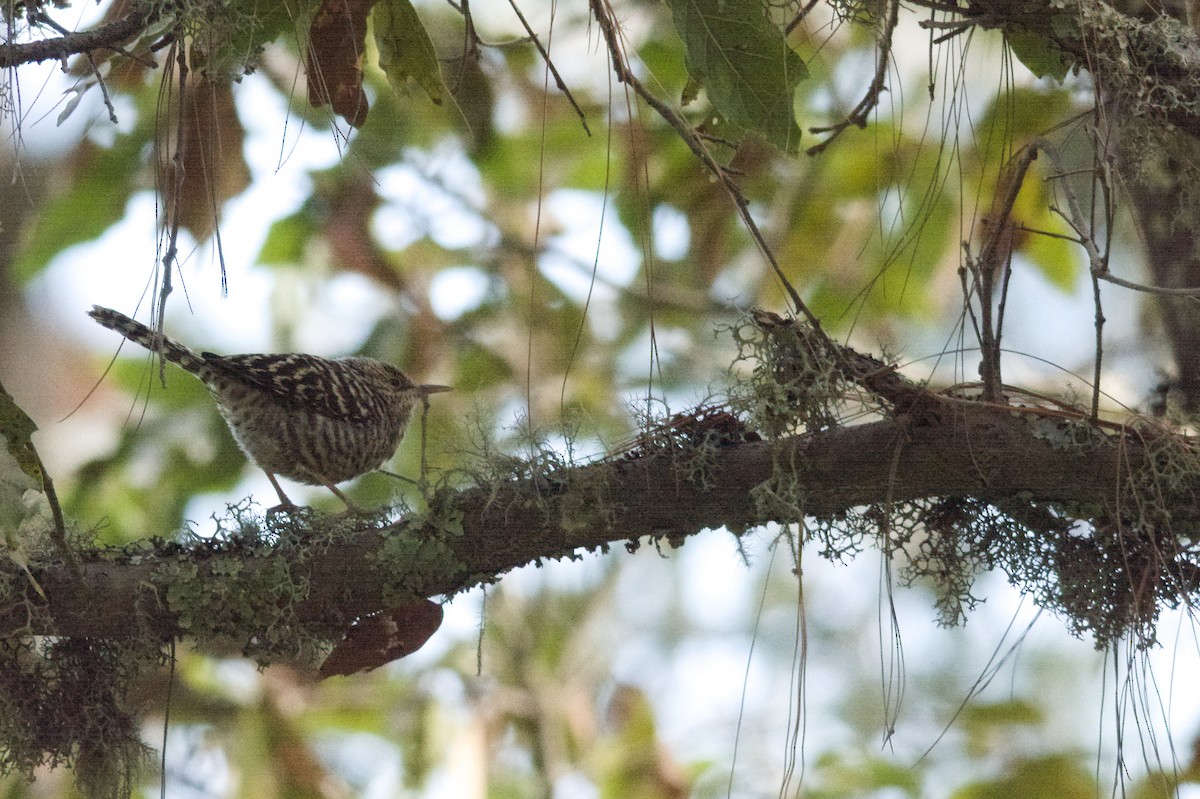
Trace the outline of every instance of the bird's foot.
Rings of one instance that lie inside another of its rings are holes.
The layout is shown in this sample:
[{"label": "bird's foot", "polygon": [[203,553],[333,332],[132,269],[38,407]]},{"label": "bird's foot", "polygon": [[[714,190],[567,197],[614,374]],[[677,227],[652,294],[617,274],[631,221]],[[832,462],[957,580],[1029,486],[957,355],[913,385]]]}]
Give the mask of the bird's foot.
[{"label": "bird's foot", "polygon": [[302,506],[298,506],[289,500],[271,507],[266,510],[266,516],[269,518],[283,514],[291,515],[303,509]]}]

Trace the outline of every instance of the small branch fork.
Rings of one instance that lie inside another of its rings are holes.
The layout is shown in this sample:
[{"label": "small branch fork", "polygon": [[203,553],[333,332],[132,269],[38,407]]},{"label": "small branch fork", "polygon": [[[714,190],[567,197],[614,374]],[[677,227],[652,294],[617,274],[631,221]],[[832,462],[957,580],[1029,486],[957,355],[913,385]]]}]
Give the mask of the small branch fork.
[{"label": "small branch fork", "polygon": [[588,125],[586,115],[576,100],[554,64],[549,53],[529,24],[526,18],[515,0],[509,0],[510,5],[532,43],[538,51],[552,76],[558,89],[563,93],[578,116],[586,134],[591,137],[591,131]]},{"label": "small branch fork", "polygon": [[[174,135],[174,152],[163,139],[163,152],[159,152],[159,142],[155,144],[156,158],[161,158],[167,151],[172,165],[171,175],[174,181],[174,186],[164,220],[166,251],[161,250],[158,260],[162,267],[162,282],[158,286],[151,316],[157,342],[161,346],[165,340],[164,328],[166,315],[166,303],[173,290],[172,271],[178,264],[178,236],[180,225],[181,188],[185,177],[185,149],[189,146],[185,111],[187,98],[189,69],[187,62],[186,48],[177,40],[170,44],[167,59],[168,69],[177,70],[177,117]],[[166,358],[162,357],[161,349],[155,349],[159,364],[159,379],[164,388],[167,384],[166,371]],[[170,108],[170,94],[173,84],[169,77],[163,82],[168,99],[166,105]],[[222,283],[224,283],[224,271],[222,267]],[[164,240],[160,236],[160,249]],[[158,169],[159,175],[164,170]]]},{"label": "small branch fork", "polygon": [[[1094,220],[1088,220],[1074,191],[1061,178],[1070,175],[1057,148],[1046,140],[1039,140],[1032,144],[1047,154],[1054,168],[1066,205],[1065,212],[1059,205],[1051,205],[1051,210],[1063,219],[1076,235],[1072,240],[1082,246],[1089,260],[1095,305],[1096,353],[1093,382],[1092,414],[1098,414],[1101,364],[1103,345],[1102,330],[1105,319],[1102,311],[1100,281],[1107,282],[1126,289],[1164,296],[1200,298],[1200,287],[1175,288],[1149,285],[1126,280],[1111,274],[1109,267],[1110,243],[1106,240],[1103,253],[1096,240]],[[1106,236],[1110,238],[1113,225],[1113,206],[1110,189],[1103,163],[1098,163],[1093,175],[1102,196]]]},{"label": "small branch fork", "polygon": [[[1003,402],[1000,363],[1002,325],[1011,263],[1013,231],[1021,227],[1010,219],[1016,199],[1030,166],[1040,152],[1044,152],[1052,164],[1057,187],[1065,199],[1065,207],[1052,203],[1049,209],[1065,221],[1074,235],[1062,237],[1081,246],[1087,255],[1095,302],[1096,353],[1093,379],[1092,416],[1099,412],[1100,375],[1103,352],[1103,326],[1105,321],[1101,303],[1100,282],[1106,282],[1127,289],[1159,295],[1200,298],[1200,287],[1172,288],[1148,285],[1113,276],[1109,268],[1110,242],[1106,240],[1102,248],[1096,237],[1096,220],[1087,216],[1076,193],[1063,179],[1070,174],[1057,147],[1044,139],[1039,139],[1022,148],[1012,157],[1000,179],[993,208],[984,220],[984,242],[979,256],[973,259],[968,248],[960,278],[969,316],[982,352],[980,369],[984,400]],[[1110,238],[1113,225],[1113,205],[1102,157],[1098,155],[1092,178],[1101,199],[1105,236]],[[1002,276],[998,310],[992,313],[997,276]],[[978,317],[970,300],[976,295],[979,308]]]},{"label": "small branch fork", "polygon": [[[1002,173],[993,207],[983,222],[985,237],[979,257],[972,260],[968,247],[960,274],[966,305],[982,354],[980,373],[983,387],[982,398],[989,402],[1003,402],[1003,386],[1001,374],[1001,342],[1003,319],[1011,270],[1012,245],[1014,226],[1011,220],[1012,211],[1029,167],[1037,156],[1037,148],[1027,145],[1015,154]],[[993,306],[997,276],[1002,276],[999,306],[993,317]],[[979,319],[975,314],[971,301],[972,293],[978,297]],[[973,286],[968,286],[967,273],[972,276]]]},{"label": "small branch fork", "polygon": [[864,96],[850,113],[841,121],[831,126],[823,127],[810,127],[809,131],[814,134],[831,134],[822,141],[807,149],[806,153],[811,156],[819,155],[843,132],[851,126],[865,129],[871,113],[877,106],[881,95],[886,89],[885,80],[891,57],[893,36],[899,20],[899,0],[887,0],[885,9],[882,29],[878,35],[876,66],[873,78]]},{"label": "small branch fork", "polygon": [[[1101,253],[1091,230],[1092,226],[1088,221],[1076,196],[1068,187],[1062,186],[1067,203],[1066,211],[1055,205],[1050,209],[1062,218],[1077,235],[1071,240],[1081,245],[1089,257],[1091,274],[1097,279],[1131,290],[1163,296],[1195,297],[1200,298],[1200,287],[1175,288],[1149,285],[1126,280],[1110,273],[1108,262],[1108,252]],[[1034,144],[1047,154],[1059,175],[1068,174],[1057,148],[1042,139]]]}]

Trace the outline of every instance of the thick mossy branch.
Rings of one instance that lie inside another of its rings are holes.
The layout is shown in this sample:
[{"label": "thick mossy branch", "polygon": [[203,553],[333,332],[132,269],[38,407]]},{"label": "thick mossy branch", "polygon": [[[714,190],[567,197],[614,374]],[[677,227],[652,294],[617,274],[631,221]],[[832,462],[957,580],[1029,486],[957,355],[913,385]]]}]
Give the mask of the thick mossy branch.
[{"label": "thick mossy branch", "polygon": [[[218,637],[237,640],[252,653],[263,633],[286,619],[319,638],[334,639],[355,617],[387,606],[399,596],[451,594],[494,579],[517,566],[649,536],[681,538],[707,528],[743,529],[770,521],[798,522],[802,515],[830,520],[858,506],[891,506],[931,497],[968,498],[982,503],[1023,507],[1035,518],[1059,518],[1045,508],[1085,509],[1088,516],[1120,517],[1119,509],[1129,508],[1128,477],[1161,459],[1160,446],[1142,436],[1070,435],[1066,423],[1035,412],[938,397],[938,417],[905,417],[777,440],[729,444],[707,454],[703,481],[695,480],[694,464],[669,453],[636,456],[563,470],[559,473],[439,495],[435,512],[386,525],[340,516],[333,529],[317,516],[297,517],[277,539],[179,545],[84,560],[82,585],[63,567],[35,571],[49,599],[48,605],[33,595],[6,603],[0,622],[3,636],[25,633],[96,637],[135,635]],[[795,487],[804,507],[756,502],[754,488],[781,479]]]},{"label": "thick mossy branch", "polygon": [[[0,576],[0,635],[188,640],[202,646],[234,647],[256,659],[312,662],[357,619],[414,598],[450,595],[493,580],[515,567],[651,537],[677,541],[707,528],[745,529],[769,522],[802,523],[824,556],[841,559],[871,545],[907,561],[906,575],[935,581],[943,620],[957,622],[972,603],[971,582],[982,570],[1003,569],[1019,587],[1103,643],[1128,632],[1150,642],[1159,608],[1191,599],[1199,584],[1193,546],[1200,533],[1200,451],[1195,440],[1142,420],[1126,425],[1095,421],[1071,408],[1006,405],[934,392],[905,378],[885,362],[815,336],[806,325],[760,310],[735,329],[742,359],[754,367],[732,397],[740,416],[718,407],[675,415],[645,429],[625,453],[586,466],[546,455],[505,472],[483,469],[473,488],[438,490],[424,514],[328,517],[309,511],[260,519],[235,508],[214,536],[186,543],[147,543],[132,550],[84,553],[82,581],[65,567],[33,563],[33,572],[49,600],[43,601],[14,565]],[[844,427],[845,418],[876,418],[874,422]]]}]

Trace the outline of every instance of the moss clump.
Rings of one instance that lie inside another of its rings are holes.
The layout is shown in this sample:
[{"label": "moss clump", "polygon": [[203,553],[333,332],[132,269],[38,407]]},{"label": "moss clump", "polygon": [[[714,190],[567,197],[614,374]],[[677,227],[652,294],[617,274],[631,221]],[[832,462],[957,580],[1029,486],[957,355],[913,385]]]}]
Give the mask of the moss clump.
[{"label": "moss clump", "polygon": [[161,664],[161,650],[157,643],[136,640],[102,641],[83,639],[24,638],[0,641],[0,772],[23,774],[31,778],[37,766],[74,765],[80,786],[89,796],[122,797],[130,795],[136,776],[150,754],[138,735],[137,709],[126,704],[129,690],[138,677]]}]

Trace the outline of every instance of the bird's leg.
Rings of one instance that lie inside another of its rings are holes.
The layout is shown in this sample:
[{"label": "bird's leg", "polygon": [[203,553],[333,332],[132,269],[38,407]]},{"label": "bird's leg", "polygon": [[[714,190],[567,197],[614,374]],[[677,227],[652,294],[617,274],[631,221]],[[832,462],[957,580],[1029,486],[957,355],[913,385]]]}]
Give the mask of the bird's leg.
[{"label": "bird's leg", "polygon": [[347,506],[348,511],[355,513],[362,513],[366,511],[351,500],[340,490],[332,483],[327,482],[323,484]]},{"label": "bird's leg", "polygon": [[[281,500],[281,504],[268,510],[268,513],[276,513],[294,510],[298,507],[287,496],[282,489],[273,473],[264,471]],[[331,482],[323,481],[324,485],[347,506],[348,510],[354,512],[364,512],[362,508],[351,500]]]},{"label": "bird's leg", "polygon": [[280,505],[272,507],[268,510],[268,514],[294,510],[297,506],[289,499],[280,486],[274,474],[268,471],[264,470],[264,472],[279,497],[281,501]]},{"label": "bird's leg", "polygon": [[420,486],[420,482],[402,475],[383,469],[376,469],[377,472],[410,484],[414,486]]}]

